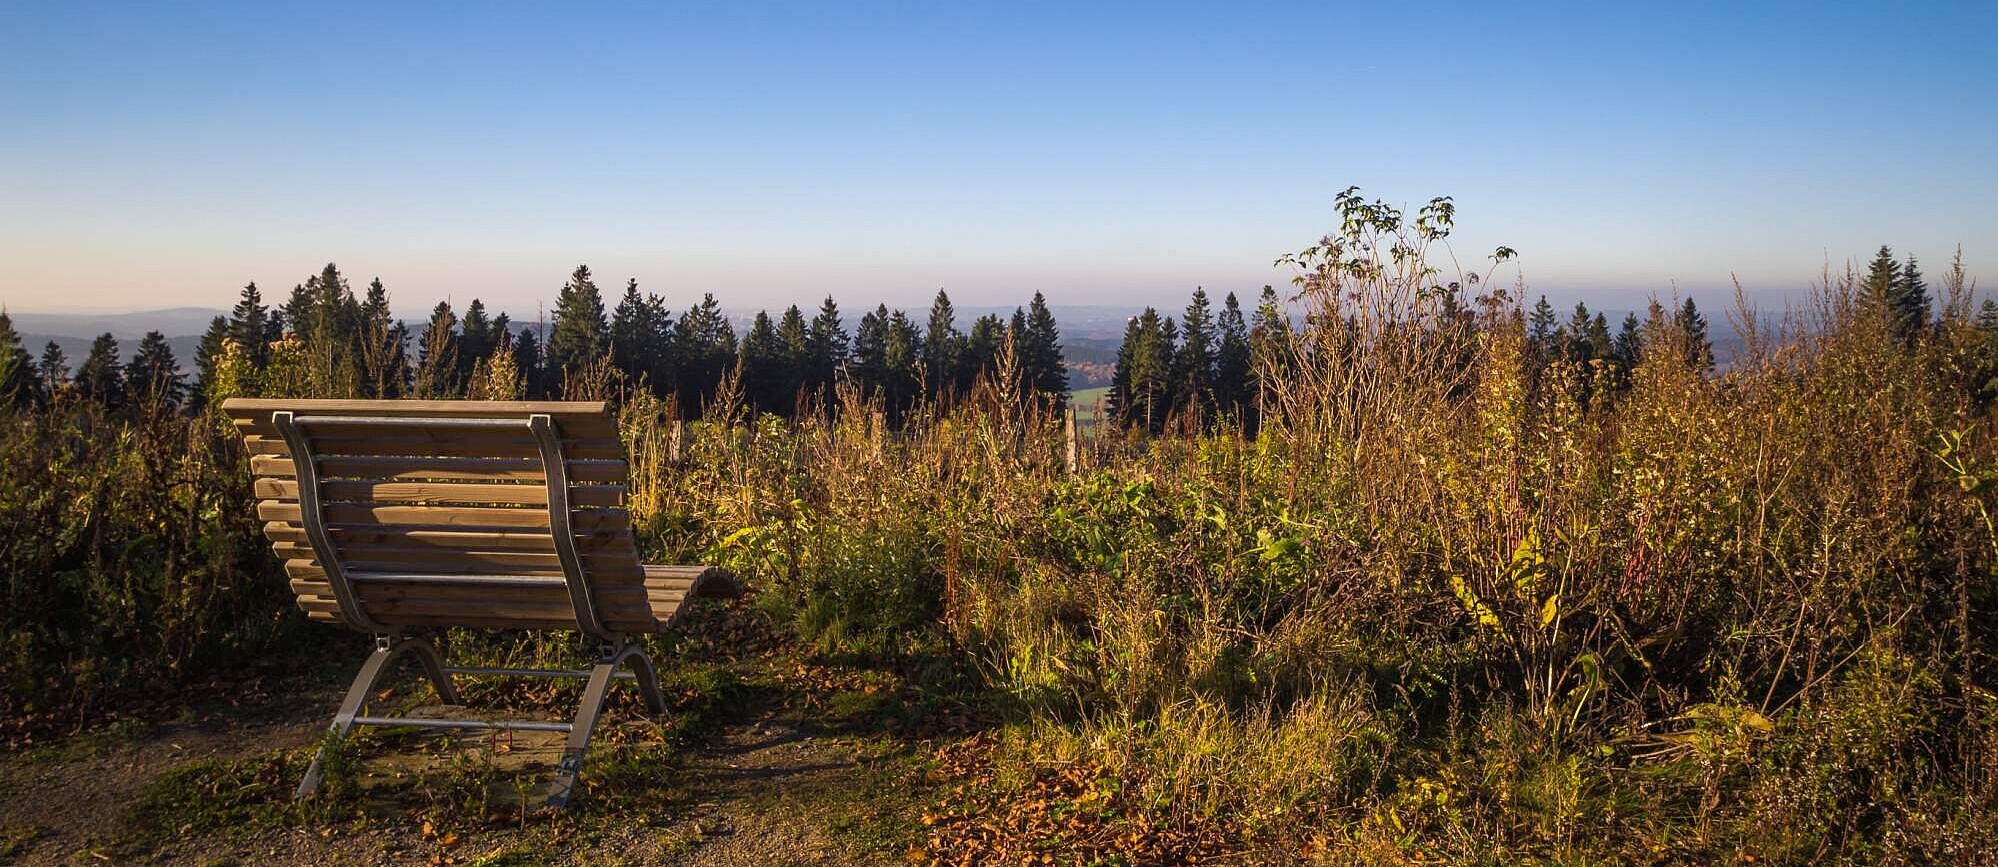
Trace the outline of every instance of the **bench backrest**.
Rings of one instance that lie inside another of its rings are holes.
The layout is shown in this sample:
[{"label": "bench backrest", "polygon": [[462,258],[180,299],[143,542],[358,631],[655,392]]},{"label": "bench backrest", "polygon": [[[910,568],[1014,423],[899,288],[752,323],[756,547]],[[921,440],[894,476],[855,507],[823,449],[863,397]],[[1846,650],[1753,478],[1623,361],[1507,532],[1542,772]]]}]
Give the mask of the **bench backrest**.
[{"label": "bench backrest", "polygon": [[239,399],[223,403],[250,452],[258,514],[307,615],[372,632],[439,626],[576,629],[600,635],[652,631],[656,626],[624,504],[627,467],[612,416],[602,402],[519,402]]}]

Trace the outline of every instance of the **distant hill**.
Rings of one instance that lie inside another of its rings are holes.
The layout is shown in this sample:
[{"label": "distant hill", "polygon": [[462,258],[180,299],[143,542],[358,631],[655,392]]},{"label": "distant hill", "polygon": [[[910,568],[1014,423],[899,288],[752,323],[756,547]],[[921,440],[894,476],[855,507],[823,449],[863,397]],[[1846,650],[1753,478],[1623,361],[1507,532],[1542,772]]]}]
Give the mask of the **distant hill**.
[{"label": "distant hill", "polygon": [[227,314],[225,310],[196,307],[178,307],[118,313],[55,313],[9,312],[26,351],[38,359],[46,343],[53,341],[62,349],[72,370],[82,362],[96,336],[108,332],[120,341],[121,360],[129,360],[136,352],[140,340],[148,331],[158,331],[167,336],[169,344],[183,371],[191,371],[200,339],[214,316]]},{"label": "distant hill", "polygon": [[214,316],[227,314],[226,310],[197,307],[178,307],[164,309],[116,313],[49,313],[9,312],[17,330],[41,334],[94,336],[107,332],[122,340],[129,338],[136,340],[149,331],[158,331],[168,336],[185,335],[199,335],[205,331]]},{"label": "distant hill", "polygon": [[[72,374],[88,354],[95,336],[59,335],[30,332],[21,332],[22,345],[34,358],[39,359],[46,344],[51,341],[55,342],[65,354]],[[182,372],[192,374],[194,357],[199,346],[201,334],[168,336],[168,343]],[[129,361],[136,353],[142,335],[119,338],[121,361]]]}]

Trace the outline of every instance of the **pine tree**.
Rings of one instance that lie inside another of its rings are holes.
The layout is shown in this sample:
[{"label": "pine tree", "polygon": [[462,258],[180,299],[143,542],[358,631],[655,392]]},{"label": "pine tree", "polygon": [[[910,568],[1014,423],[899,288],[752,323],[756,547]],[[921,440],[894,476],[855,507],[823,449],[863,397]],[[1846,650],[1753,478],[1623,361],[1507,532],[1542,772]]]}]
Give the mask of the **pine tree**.
[{"label": "pine tree", "polygon": [[737,347],[733,329],[711,293],[704,295],[702,302],[681,316],[674,330],[675,354],[680,365],[674,378],[684,418],[695,418],[716,393],[723,376],[735,367]]},{"label": "pine tree", "polygon": [[648,294],[645,302],[647,319],[651,326],[650,344],[653,349],[651,358],[645,367],[654,395],[664,397],[673,390],[678,354],[674,338],[675,333],[673,318],[664,298],[657,294]]},{"label": "pine tree", "polygon": [[418,337],[418,362],[414,386],[415,396],[420,399],[451,399],[462,395],[462,381],[459,377],[459,339],[456,333],[457,318],[448,301],[440,301],[433,310],[433,314]]},{"label": "pine tree", "polygon": [[1261,290],[1256,311],[1251,322],[1250,337],[1253,377],[1253,392],[1249,397],[1258,430],[1265,413],[1265,399],[1272,389],[1277,388],[1283,373],[1292,362],[1293,346],[1293,331],[1280,299],[1272,286],[1266,285]]},{"label": "pine tree", "polygon": [[523,397],[527,399],[538,399],[545,396],[540,342],[532,328],[524,327],[517,334],[512,344],[515,364],[520,372]]},{"label": "pine tree", "polygon": [[963,337],[955,328],[953,307],[945,291],[940,288],[933,301],[920,354],[926,392],[933,397],[940,397],[955,385],[962,352]]},{"label": "pine tree", "polygon": [[385,287],[378,277],[371,280],[358,311],[357,350],[361,375],[361,393],[365,396],[381,398],[396,398],[402,396],[407,387],[407,361],[397,324],[393,322]]},{"label": "pine tree", "polygon": [[1627,371],[1635,368],[1641,359],[1643,348],[1643,327],[1635,312],[1626,313],[1612,346],[1611,357],[1618,366]]},{"label": "pine tree", "polygon": [[922,349],[922,332],[903,311],[895,310],[889,318],[886,326],[883,358],[885,367],[885,378],[883,383],[884,401],[890,426],[898,427],[902,424],[908,411],[923,393],[923,382],[920,372],[920,356]]},{"label": "pine tree", "polygon": [[833,397],[832,390],[839,370],[846,364],[849,350],[849,338],[843,327],[837,305],[828,295],[811,321],[807,337],[807,361],[803,376],[805,386],[813,392],[815,399],[822,401],[828,410],[832,409]]},{"label": "pine tree", "polygon": [[1180,343],[1173,364],[1174,391],[1170,398],[1175,410],[1186,413],[1195,425],[1202,425],[1210,418],[1214,401],[1213,389],[1215,352],[1211,309],[1204,288],[1197,287],[1185,311]]},{"label": "pine tree", "polygon": [[70,374],[65,353],[55,341],[51,340],[45,344],[37,366],[39,377],[48,396],[53,399],[68,387]]},{"label": "pine tree", "polygon": [[38,402],[43,391],[33,358],[25,349],[8,313],[0,308],[0,405],[25,406]]},{"label": "pine tree", "polygon": [[215,381],[217,363],[226,350],[230,329],[228,319],[219,315],[213,318],[197,349],[195,361],[196,377],[194,388],[190,391],[188,403],[191,409],[198,410],[202,408],[204,397]]},{"label": "pine tree", "polygon": [[261,294],[255,283],[251,282],[243,287],[239,300],[230,313],[230,335],[242,346],[249,361],[257,370],[261,370],[269,361],[269,344],[281,336],[281,325],[262,302]]},{"label": "pine tree", "polygon": [[1693,299],[1687,298],[1673,317],[1673,325],[1678,329],[1686,354],[1686,360],[1693,368],[1702,372],[1711,372],[1715,365],[1715,359],[1708,333],[1708,323],[1705,317],[1699,312]]},{"label": "pine tree", "polygon": [[1035,392],[1057,405],[1065,405],[1069,398],[1068,373],[1061,347],[1061,340],[1057,324],[1041,292],[1036,291],[1029,303],[1025,323],[1025,341],[1022,354],[1028,382]]},{"label": "pine tree", "polygon": [[1218,319],[1219,340],[1216,354],[1213,390],[1216,408],[1230,417],[1245,430],[1252,433],[1255,429],[1249,411],[1253,403],[1251,387],[1252,369],[1252,354],[1245,317],[1234,292],[1225,295],[1223,309]]},{"label": "pine tree", "polygon": [[1562,356],[1578,364],[1586,366],[1588,362],[1595,358],[1595,347],[1588,338],[1592,320],[1585,303],[1578,301],[1564,330],[1566,339],[1562,347]]},{"label": "pine tree", "polygon": [[1904,344],[1911,345],[1932,326],[1933,314],[1927,284],[1919,269],[1916,257],[1911,252],[1897,274],[1890,290],[1889,297],[1895,333]]},{"label": "pine tree", "polygon": [[1143,336],[1140,316],[1128,317],[1125,332],[1116,353],[1111,380],[1105,400],[1105,411],[1109,419],[1114,421],[1121,427],[1128,427],[1137,415],[1131,384],[1132,367],[1136,349]]},{"label": "pine tree", "polygon": [[469,384],[473,372],[497,344],[490,319],[482,300],[475,297],[468,305],[459,323],[456,353],[457,369],[456,382]]},{"label": "pine tree", "polygon": [[765,311],[759,311],[741,344],[742,392],[756,410],[787,415],[793,401],[787,393],[789,374],[783,343],[772,320]]},{"label": "pine tree", "polygon": [[309,336],[309,329],[314,317],[315,297],[304,282],[294,286],[286,302],[277,312],[276,318],[283,332],[303,339]]},{"label": "pine tree", "polygon": [[363,322],[387,322],[392,318],[386,289],[379,276],[372,278],[360,304],[359,311]]},{"label": "pine tree", "polygon": [[996,314],[987,314],[976,319],[966,338],[958,372],[958,387],[961,394],[968,394],[982,376],[989,376],[996,367],[1006,336],[1006,323]]},{"label": "pine tree", "polygon": [[884,304],[879,304],[876,309],[863,314],[854,336],[850,375],[864,396],[870,396],[883,390],[887,380],[887,328],[890,314]]},{"label": "pine tree", "polygon": [[1587,351],[1591,359],[1601,359],[1606,361],[1612,358],[1614,343],[1608,329],[1605,314],[1597,312],[1589,323],[1586,332]]},{"label": "pine tree", "polygon": [[657,344],[659,329],[652,318],[656,308],[641,295],[637,280],[631,277],[610,321],[610,335],[613,363],[630,383],[656,380],[654,365],[659,348]]},{"label": "pine tree", "polygon": [[1178,393],[1180,385],[1176,380],[1179,332],[1173,317],[1160,317],[1148,308],[1152,324],[1134,352],[1133,389],[1145,411],[1145,426],[1148,431],[1155,434],[1163,431],[1174,410],[1173,396]]},{"label": "pine tree", "polygon": [[1256,311],[1251,322],[1250,339],[1253,353],[1267,365],[1279,363],[1288,355],[1292,341],[1292,328],[1279,297],[1272,286],[1266,285],[1261,290]]},{"label": "pine tree", "polygon": [[1873,260],[1869,262],[1867,272],[1860,285],[1858,302],[1862,312],[1885,324],[1890,329],[1896,329],[1898,324],[1898,309],[1896,303],[1896,288],[1900,280],[1900,268],[1890,248],[1882,244]]},{"label": "pine tree", "polygon": [[1546,296],[1542,295],[1534,307],[1529,320],[1529,338],[1539,359],[1545,361],[1555,357],[1557,348],[1554,338],[1556,327],[1556,315]]},{"label": "pine tree", "polygon": [[182,397],[184,376],[178,369],[178,364],[164,335],[157,331],[149,331],[143,337],[135,355],[125,368],[125,392],[128,397],[146,407],[169,408],[178,405]]},{"label": "pine tree", "polygon": [[88,354],[76,372],[75,382],[79,394],[100,404],[109,409],[119,409],[125,405],[124,381],[121,374],[120,351],[117,341],[108,331],[94,339]]},{"label": "pine tree", "polygon": [[549,392],[559,393],[561,383],[568,373],[598,360],[604,353],[609,327],[606,320],[604,303],[587,265],[579,265],[559,292],[552,330],[545,351]]},{"label": "pine tree", "polygon": [[307,303],[303,323],[295,322],[294,329],[305,343],[315,390],[325,397],[346,397],[357,392],[361,377],[361,368],[354,349],[360,345],[360,306],[347,281],[334,263],[329,263],[303,285]]},{"label": "pine tree", "polygon": [[414,371],[409,364],[409,350],[410,336],[408,328],[402,320],[396,320],[388,329],[383,344],[383,350],[387,355],[388,362],[383,376],[381,398],[402,398],[410,395],[414,387]]},{"label": "pine tree", "polygon": [[1151,433],[1161,432],[1170,413],[1173,390],[1173,369],[1177,354],[1176,329],[1170,318],[1161,318],[1156,310],[1148,307],[1128,324],[1124,344],[1120,349],[1117,370],[1113,375],[1114,405],[1119,423],[1125,427],[1138,426]]},{"label": "pine tree", "polygon": [[[787,414],[796,406],[806,385],[806,372],[810,361],[809,328],[799,307],[794,304],[787,308],[778,324],[777,332],[783,351],[785,410]],[[810,400],[812,396],[805,395],[805,400]]]}]

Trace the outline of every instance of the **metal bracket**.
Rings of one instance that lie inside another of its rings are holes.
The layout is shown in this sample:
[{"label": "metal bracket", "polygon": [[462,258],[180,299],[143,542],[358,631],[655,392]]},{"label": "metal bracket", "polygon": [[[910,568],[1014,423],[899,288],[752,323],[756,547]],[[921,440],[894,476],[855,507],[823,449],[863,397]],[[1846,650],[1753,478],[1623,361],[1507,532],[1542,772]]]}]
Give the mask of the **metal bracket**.
[{"label": "metal bracket", "polygon": [[586,634],[608,639],[610,635],[600,620],[576,544],[571,515],[566,463],[557,429],[551,415],[537,413],[529,417],[527,424],[538,443],[543,465],[551,532],[579,629]]},{"label": "metal bracket", "polygon": [[272,413],[271,422],[286,442],[293,464],[298,489],[301,523],[316,560],[324,571],[344,621],[356,630],[380,634],[391,632],[388,628],[374,620],[368,615],[349,582],[325,523],[322,507],[318,470],[310,441],[291,411],[277,411]]}]

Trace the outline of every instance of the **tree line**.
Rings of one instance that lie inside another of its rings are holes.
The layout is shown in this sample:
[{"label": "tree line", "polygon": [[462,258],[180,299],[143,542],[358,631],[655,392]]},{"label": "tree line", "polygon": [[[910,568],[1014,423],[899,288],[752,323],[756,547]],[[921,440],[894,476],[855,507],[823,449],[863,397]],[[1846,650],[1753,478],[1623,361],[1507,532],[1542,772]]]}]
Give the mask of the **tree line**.
[{"label": "tree line", "polygon": [[[1253,318],[1246,320],[1235,294],[1229,292],[1217,317],[1204,290],[1197,288],[1179,320],[1149,307],[1130,319],[1118,353],[1105,408],[1110,418],[1122,427],[1156,434],[1176,425],[1205,430],[1235,425],[1252,434],[1259,424],[1263,391],[1272,386],[1290,359],[1295,333],[1280,297],[1272,286],[1263,286]],[[1561,321],[1544,295],[1517,323],[1526,333],[1533,358],[1541,367],[1560,360],[1604,369],[1612,383],[1622,382],[1641,356],[1646,328],[1634,313],[1627,314],[1613,337],[1605,317],[1579,302],[1566,322]],[[1715,364],[1707,319],[1690,298],[1668,312],[1654,301],[1651,315],[1682,340],[1694,365],[1709,373]],[[1432,328],[1470,327],[1473,314],[1455,293],[1448,297]]]},{"label": "tree line", "polygon": [[[923,323],[883,304],[863,314],[851,335],[830,296],[809,317],[795,304],[775,318],[760,310],[741,339],[711,293],[678,315],[630,278],[614,307],[608,307],[587,266],[578,266],[559,290],[551,323],[521,324],[473,299],[460,313],[441,300],[418,331],[391,317],[386,287],[374,278],[358,296],[332,263],[294,288],[282,306],[268,307],[255,283],[245,286],[229,315],[215,317],[198,347],[191,384],[161,332],[149,332],[126,363],[112,334],[98,335],[76,369],[52,340],[36,358],[26,351],[5,312],[0,310],[0,401],[44,402],[65,391],[112,408],[147,405],[195,409],[216,394],[504,399],[607,398],[618,385],[676,398],[683,417],[697,417],[733,375],[742,401],[759,411],[789,416],[804,406],[828,406],[842,381],[881,403],[895,424],[919,400],[948,404],[1005,368],[1024,392],[1060,404],[1070,393],[1057,324],[1040,292],[1009,318],[983,315],[960,331],[948,293],[939,290]],[[1256,430],[1266,376],[1277,369],[1294,333],[1278,292],[1265,285],[1253,313],[1246,316],[1234,292],[1225,295],[1218,315],[1199,287],[1178,319],[1149,307],[1127,322],[1105,403],[1110,420],[1125,428],[1160,434],[1171,424]],[[1606,317],[1579,302],[1564,322],[1543,295],[1520,322],[1540,365],[1563,361],[1600,369],[1614,389],[1640,361],[1649,327],[1633,312],[1612,333]],[[1899,259],[1883,245],[1859,278],[1859,304],[1910,347],[1936,323],[1929,287],[1914,255]],[[1654,301],[1648,318],[1682,342],[1688,362],[1710,373],[1716,362],[1707,319],[1690,297],[1667,311]],[[1984,301],[1977,322],[1998,341],[1998,302]],[[1473,316],[1453,291],[1439,319],[1445,324]]]},{"label": "tree line", "polygon": [[741,400],[758,411],[790,416],[805,407],[832,407],[835,387],[852,386],[863,399],[879,400],[894,424],[919,401],[946,404],[965,397],[979,381],[1010,375],[1023,398],[1065,404],[1069,385],[1056,321],[1040,292],[1009,318],[983,315],[960,331],[948,293],[938,291],[924,324],[882,304],[863,314],[850,334],[831,296],[809,318],[794,304],[776,318],[760,311],[741,339],[711,293],[676,316],[659,294],[644,293],[633,278],[611,308],[586,265],[577,267],[560,289],[551,321],[522,324],[474,299],[460,312],[441,300],[417,330],[391,317],[386,287],[375,278],[357,295],[335,264],[295,286],[283,305],[269,306],[255,282],[245,286],[231,312],[214,318],[198,346],[191,383],[160,332],[147,333],[131,361],[121,364],[119,342],[109,333],[98,336],[76,370],[52,340],[37,359],[29,357],[5,312],[0,312],[0,396],[13,403],[45,402],[66,393],[116,409],[131,407],[198,409],[207,401],[234,395],[449,399],[607,398],[626,388],[677,399],[683,417],[696,418],[731,380]]},{"label": "tree line", "polygon": [[[1246,320],[1235,293],[1227,293],[1217,316],[1205,291],[1197,287],[1179,320],[1149,307],[1130,319],[1119,348],[1105,406],[1110,421],[1124,428],[1157,434],[1172,425],[1207,430],[1229,425],[1253,434],[1260,420],[1260,396],[1283,366],[1294,333],[1280,297],[1272,286],[1263,286],[1255,312]],[[1660,335],[1679,342],[1689,365],[1711,374],[1717,365],[1708,319],[1690,297],[1668,309],[1654,300],[1645,319],[1628,312],[1613,334],[1606,316],[1579,301],[1564,322],[1543,294],[1529,311],[1517,312],[1537,368],[1564,361],[1601,374],[1601,382],[1590,387],[1616,390],[1628,385],[1630,372],[1641,360],[1648,335]],[[1890,329],[1895,339],[1909,347],[1938,325],[1929,289],[1915,256],[1900,260],[1883,245],[1858,280],[1860,312]],[[1473,315],[1454,286],[1444,298],[1434,328],[1470,325]],[[1998,302],[1985,300],[1977,322],[1993,337],[1993,360],[1998,363]]]}]

